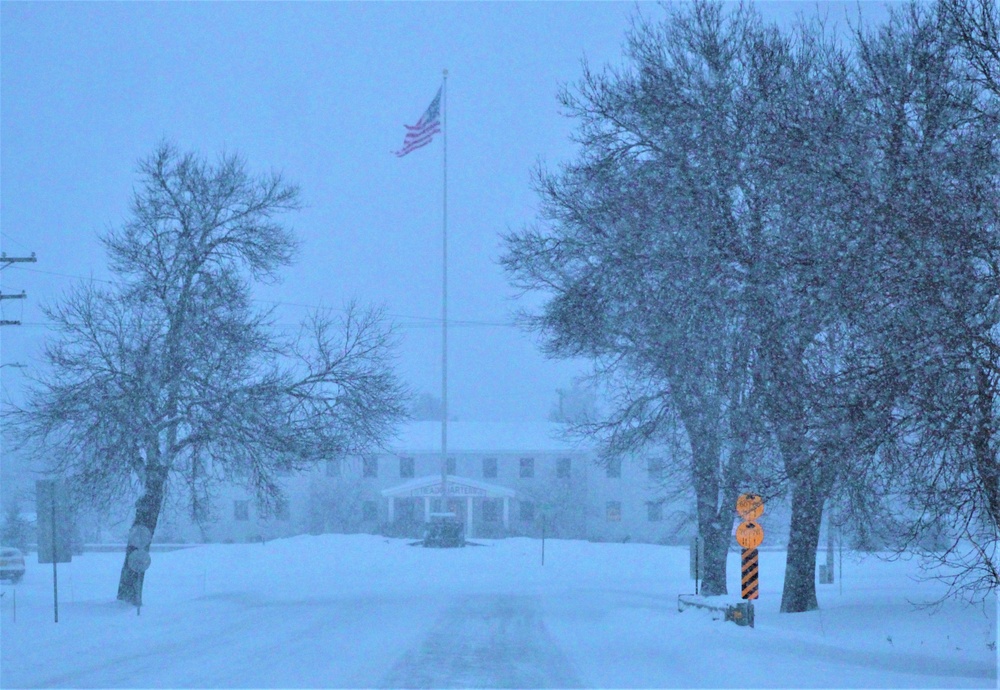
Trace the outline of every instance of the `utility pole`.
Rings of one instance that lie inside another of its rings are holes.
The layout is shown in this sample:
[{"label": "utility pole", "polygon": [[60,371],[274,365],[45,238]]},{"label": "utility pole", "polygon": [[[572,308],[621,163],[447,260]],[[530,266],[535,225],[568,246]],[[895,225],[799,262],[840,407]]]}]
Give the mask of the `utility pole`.
[{"label": "utility pole", "polygon": [[4,253],[0,253],[0,265],[0,269],[4,268],[7,265],[15,263],[34,263],[38,261],[33,251],[30,257],[9,257]]},{"label": "utility pole", "polygon": [[[22,290],[21,294],[6,295],[0,292],[0,301],[8,299],[26,299],[26,293]],[[21,321],[0,319],[0,326],[15,325],[20,325]]]},{"label": "utility pole", "polygon": [[[4,253],[0,253],[0,270],[14,263],[34,263],[38,261],[33,251],[30,257],[9,257]],[[0,291],[0,301],[7,299],[26,299],[26,293],[22,290],[20,294],[5,295]],[[20,320],[12,320],[0,319],[0,326],[21,325]]]}]

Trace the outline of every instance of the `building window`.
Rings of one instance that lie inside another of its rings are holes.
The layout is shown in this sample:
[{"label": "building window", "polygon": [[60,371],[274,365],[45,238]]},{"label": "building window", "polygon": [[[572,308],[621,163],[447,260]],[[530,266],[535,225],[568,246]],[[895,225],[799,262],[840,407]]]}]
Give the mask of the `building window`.
[{"label": "building window", "polygon": [[498,474],[497,458],[483,458],[483,478],[496,478]]},{"label": "building window", "polygon": [[647,503],[648,521],[653,522],[661,522],[663,519],[663,503],[660,501],[652,501]]},{"label": "building window", "polygon": [[341,463],[340,459],[326,460],[326,476],[333,477],[341,477]]},{"label": "building window", "polygon": [[456,475],[456,459],[453,457],[448,457],[446,463],[446,470],[447,474],[452,475]]},{"label": "building window", "polygon": [[287,501],[281,501],[276,505],[275,514],[277,520],[286,522],[290,520],[290,509]]},{"label": "building window", "polygon": [[557,462],[557,478],[565,479],[570,478],[571,472],[571,458],[559,458]]},{"label": "building window", "polygon": [[648,478],[652,481],[657,481],[663,479],[664,469],[664,464],[662,458],[648,458]]},{"label": "building window", "polygon": [[527,501],[520,501],[520,520],[526,522],[533,522],[535,515],[535,506],[533,502]]},{"label": "building window", "polygon": [[607,522],[620,522],[622,517],[621,508],[621,501],[608,501],[606,505]]},{"label": "building window", "polygon": [[378,457],[371,456],[363,458],[363,476],[367,478],[373,478],[378,476]]},{"label": "building window", "polygon": [[534,478],[534,458],[520,458],[520,471],[519,476],[522,478]]},{"label": "building window", "polygon": [[484,499],[483,504],[483,521],[487,523],[495,523],[501,520],[501,499]]},{"label": "building window", "polygon": [[621,474],[621,459],[617,458],[613,458],[608,461],[606,469],[606,476],[609,478],[620,478]]},{"label": "building window", "polygon": [[363,503],[362,511],[363,515],[362,516],[364,521],[369,522],[377,520],[378,512],[376,502],[368,500]]},{"label": "building window", "polygon": [[234,519],[238,521],[245,521],[249,520],[249,501],[245,500],[234,500]]},{"label": "building window", "polygon": [[413,478],[415,473],[415,462],[413,457],[401,457],[399,460],[400,466],[399,468],[400,478]]}]

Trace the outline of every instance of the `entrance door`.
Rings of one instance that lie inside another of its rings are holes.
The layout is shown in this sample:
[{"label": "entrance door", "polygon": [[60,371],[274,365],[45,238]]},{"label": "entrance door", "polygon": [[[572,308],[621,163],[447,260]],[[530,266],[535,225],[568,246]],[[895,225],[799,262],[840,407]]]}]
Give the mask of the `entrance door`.
[{"label": "entrance door", "polygon": [[[446,501],[440,498],[431,500],[431,509],[432,513],[450,513],[454,515],[457,522],[463,525],[463,531],[467,539],[471,535],[472,527],[471,522],[472,516],[468,514],[468,499],[465,497],[449,497]],[[444,510],[441,509],[446,506]]]},{"label": "entrance door", "polygon": [[459,522],[466,523],[465,507],[466,501],[462,498],[448,498],[448,509],[447,511],[455,514]]}]

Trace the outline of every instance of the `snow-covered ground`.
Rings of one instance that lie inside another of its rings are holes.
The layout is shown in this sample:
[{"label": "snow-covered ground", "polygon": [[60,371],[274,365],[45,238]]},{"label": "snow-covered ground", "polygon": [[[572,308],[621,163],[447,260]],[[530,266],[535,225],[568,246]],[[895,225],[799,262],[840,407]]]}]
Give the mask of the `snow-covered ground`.
[{"label": "snow-covered ground", "polygon": [[[916,562],[885,562],[852,554],[843,563],[843,584],[819,586],[821,611],[794,615],[778,614],[785,553],[762,552],[755,629],[714,620],[709,612],[677,610],[677,594],[692,592],[687,549],[640,544],[608,544],[547,540],[543,567],[540,541],[523,539],[487,542],[485,546],[446,550],[415,548],[402,541],[366,535],[299,537],[262,544],[212,545],[153,555],[141,612],[114,601],[121,553],[86,553],[59,567],[59,623],[53,623],[52,566],[29,562],[25,580],[16,587],[16,623],[13,586],[4,585],[0,621],[0,687],[19,687],[606,687],[838,687],[997,687],[997,601],[985,607],[949,602],[934,611],[913,607],[941,595],[939,584],[915,581]],[[738,553],[729,563],[730,591],[738,586]]]}]

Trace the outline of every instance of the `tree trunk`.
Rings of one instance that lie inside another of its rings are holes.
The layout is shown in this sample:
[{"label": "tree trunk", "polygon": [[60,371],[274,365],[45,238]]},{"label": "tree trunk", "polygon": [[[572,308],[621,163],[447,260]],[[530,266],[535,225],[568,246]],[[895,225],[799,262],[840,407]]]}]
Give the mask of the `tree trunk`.
[{"label": "tree trunk", "polygon": [[[143,495],[137,500],[135,518],[133,522],[133,527],[140,525],[149,529],[151,535],[154,534],[163,501],[166,481],[166,471],[162,468],[148,468]],[[129,567],[128,560],[132,552],[137,549],[129,543],[126,548],[125,560],[121,570],[117,599],[138,606],[142,605],[142,592],[144,580],[144,573],[136,572]]]},{"label": "tree trunk", "polygon": [[791,340],[790,349],[770,334],[763,339],[768,346],[762,354],[767,361],[764,370],[767,376],[765,383],[769,388],[765,400],[787,476],[792,478],[791,502],[792,506],[790,530],[780,612],[789,613],[810,611],[818,608],[815,577],[817,548],[824,501],[831,489],[838,470],[837,460],[820,456],[811,450],[807,434],[813,414],[804,391],[811,382],[803,360],[805,339]]},{"label": "tree trunk", "polygon": [[721,471],[721,446],[716,430],[693,421],[697,417],[689,414],[685,420],[692,449],[692,476],[696,499],[698,533],[704,541],[704,556],[702,593],[708,596],[727,594],[727,564],[729,524],[725,524],[719,513],[726,508],[718,505],[722,482]]},{"label": "tree trunk", "polygon": [[823,500],[810,479],[796,481],[793,486],[791,524],[786,563],[786,569],[780,611],[786,613],[811,611],[818,608],[815,580],[816,558],[823,507]]},{"label": "tree trunk", "polygon": [[729,528],[723,529],[722,520],[717,519],[706,525],[699,525],[700,534],[704,542],[704,563],[703,568],[704,578],[701,585],[701,594],[707,596],[724,595],[728,593],[727,586],[727,561],[730,532]]}]

